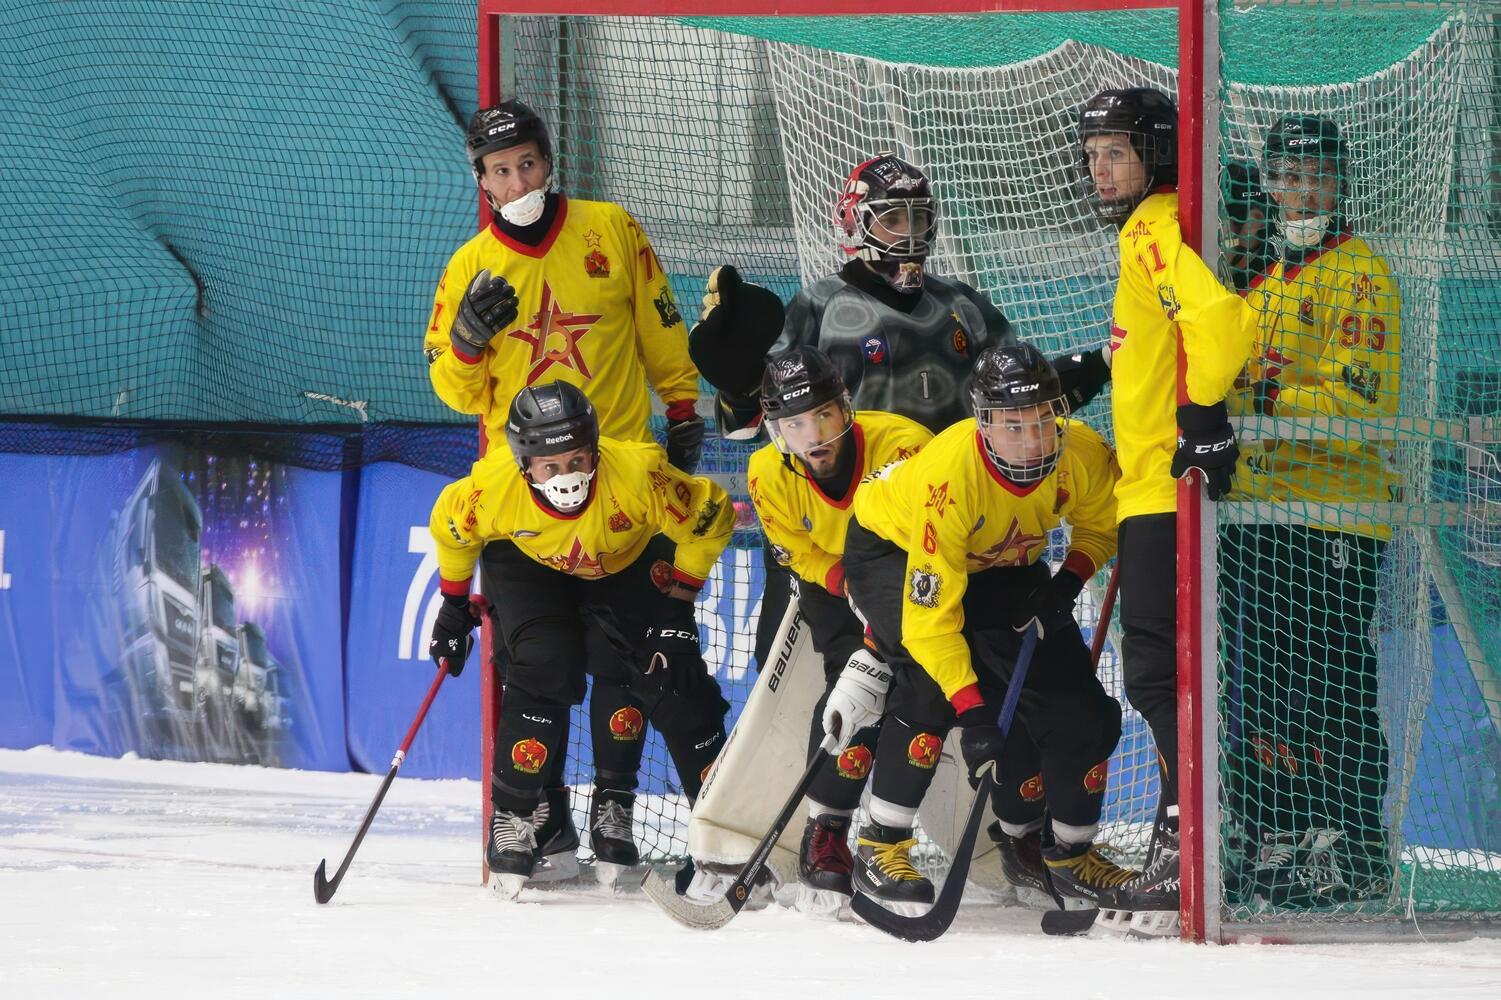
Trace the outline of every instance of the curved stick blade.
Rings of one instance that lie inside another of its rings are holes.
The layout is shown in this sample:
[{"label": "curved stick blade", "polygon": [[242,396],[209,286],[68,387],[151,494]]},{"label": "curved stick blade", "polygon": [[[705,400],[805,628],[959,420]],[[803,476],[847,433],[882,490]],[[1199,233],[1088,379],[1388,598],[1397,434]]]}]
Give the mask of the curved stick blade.
[{"label": "curved stick blade", "polygon": [[337,888],[337,883],[330,883],[326,876],[326,861],[321,860],[315,873],[314,888],[316,903],[325,904],[332,898]]}]

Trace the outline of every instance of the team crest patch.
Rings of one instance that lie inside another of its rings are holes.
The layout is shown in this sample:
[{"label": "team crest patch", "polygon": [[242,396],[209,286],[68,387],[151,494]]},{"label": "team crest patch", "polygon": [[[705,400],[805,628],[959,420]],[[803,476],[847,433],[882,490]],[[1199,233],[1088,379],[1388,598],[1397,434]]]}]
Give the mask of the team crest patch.
[{"label": "team crest patch", "polygon": [[771,543],[771,552],[775,560],[781,565],[786,566],[790,565],[791,557],[789,550],[777,543]]},{"label": "team crest patch", "polygon": [[511,757],[515,769],[527,774],[537,774],[546,762],[548,755],[547,747],[536,739],[529,737],[515,743],[512,748]]},{"label": "team crest patch", "polygon": [[663,328],[669,328],[682,322],[681,315],[668,287],[664,286],[660,295],[652,301],[658,313]]},{"label": "team crest patch", "polygon": [[1301,300],[1299,307],[1298,316],[1299,322],[1308,325],[1315,325],[1314,308],[1314,302],[1312,297],[1306,297]]},{"label": "team crest patch", "polygon": [[1158,287],[1158,295],[1160,307],[1168,320],[1175,320],[1181,309],[1174,286],[1167,284]]},{"label": "team crest patch", "polygon": [[919,733],[910,741],[907,751],[909,763],[917,767],[925,769],[932,769],[936,766],[942,751],[943,741],[940,736],[930,733]]},{"label": "team crest patch", "polygon": [[862,350],[867,361],[873,365],[882,365],[887,362],[888,354],[888,346],[884,337],[880,335],[871,335],[864,338],[862,342]]},{"label": "team crest patch", "polygon": [[1381,379],[1380,374],[1372,370],[1369,365],[1358,362],[1352,365],[1343,366],[1342,379],[1350,390],[1361,397],[1368,403],[1375,403],[1380,391]]},{"label": "team crest patch", "polygon": [[909,579],[908,601],[916,605],[927,608],[937,607],[941,584],[940,579],[927,563],[921,567],[914,568]]},{"label": "team crest patch", "polygon": [[957,354],[968,356],[968,340],[965,332],[962,327],[957,327],[952,334],[952,345]]},{"label": "team crest patch", "polygon": [[633,527],[633,523],[628,516],[622,511],[617,508],[607,519],[607,524],[610,531],[615,532],[623,532],[628,531]]},{"label": "team crest patch", "polygon": [[869,772],[872,762],[872,754],[869,748],[862,745],[855,745],[847,748],[839,756],[836,761],[836,771],[840,777],[852,780],[863,780]]},{"label": "team crest patch", "polygon": [[1044,788],[1042,776],[1039,772],[1022,783],[1018,790],[1020,797],[1027,802],[1034,802],[1041,801],[1044,796]]},{"label": "team crest patch", "polygon": [[664,593],[670,589],[672,581],[672,566],[664,560],[656,560],[650,568],[650,577],[653,585]]},{"label": "team crest patch", "polygon": [[612,738],[617,741],[629,742],[639,740],[644,730],[644,720],[641,710],[633,706],[625,706],[615,711],[611,716],[608,724]]},{"label": "team crest patch", "polygon": [[1083,779],[1083,785],[1087,793],[1097,794],[1103,791],[1106,785],[1108,770],[1108,762],[1102,762],[1093,766],[1085,775]]},{"label": "team crest patch", "polygon": [[584,257],[584,266],[587,275],[592,278],[608,278],[610,274],[610,263],[607,257],[597,249],[592,249]]}]

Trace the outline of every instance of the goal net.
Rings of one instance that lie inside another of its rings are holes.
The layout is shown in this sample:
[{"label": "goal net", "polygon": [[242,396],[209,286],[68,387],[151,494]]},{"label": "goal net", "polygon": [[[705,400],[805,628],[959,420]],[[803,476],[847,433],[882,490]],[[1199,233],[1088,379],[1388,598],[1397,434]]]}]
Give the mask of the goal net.
[{"label": "goal net", "polygon": [[[1309,929],[1490,914],[1501,907],[1501,530],[1495,423],[1501,408],[1501,342],[1494,336],[1501,206],[1495,183],[1497,13],[1482,2],[1222,4],[1214,22],[1221,82],[1211,93],[1204,192],[1218,204],[1225,163],[1265,165],[1268,129],[1290,114],[1332,121],[1346,144],[1337,207],[1371,255],[1330,254],[1323,280],[1373,296],[1357,279],[1384,272],[1397,293],[1360,304],[1381,329],[1306,329],[1349,339],[1391,331],[1390,370],[1344,352],[1342,369],[1321,370],[1311,340],[1297,375],[1337,400],[1260,416],[1253,398],[1238,421],[1246,463],[1284,474],[1208,512],[1216,526],[1203,569],[1216,626],[1200,683],[1217,694],[1203,733],[1185,733],[1186,755],[1212,764],[1204,800],[1212,933],[1276,924]],[[1117,272],[1116,233],[1092,216],[1077,165],[1076,110],[1104,87],[1151,86],[1177,94],[1178,19],[1171,9],[1109,12],[846,17],[498,16],[489,35],[482,16],[481,78],[532,103],[553,127],[558,181],[572,195],[622,202],[642,221],[686,309],[713,268],[727,262],[784,297],[840,266],[829,211],[851,164],[890,149],[929,170],[942,213],[934,270],[966,280],[994,300],[1026,337],[1050,353],[1106,341]],[[1158,794],[1151,735],[1126,700],[1114,641],[1099,665],[1108,687],[1128,708],[1123,738],[1111,766],[1103,838],[1127,861],[1142,861]],[[760,587],[758,537],[749,525],[712,580],[708,602],[733,613],[702,615],[710,643],[746,670]],[[687,804],[670,794],[653,797],[638,836],[654,858],[682,853]],[[1280,891],[1278,878],[1324,866],[1346,887],[1323,895]],[[703,471],[730,477],[742,471],[749,447],[712,441]],[[1261,310],[1285,309],[1296,274],[1263,289]],[[1291,350],[1265,329],[1245,392],[1266,373],[1263,349]],[[675,784],[665,753],[655,742],[648,755],[662,788]],[[588,772],[571,774],[578,817],[587,815]],[[1108,395],[1081,415],[1109,436]],[[1339,456],[1342,480],[1313,482],[1306,467],[1327,467]],[[576,713],[573,746],[588,745],[586,713]],[[1090,597],[1079,608],[1086,631],[1099,626]]]}]

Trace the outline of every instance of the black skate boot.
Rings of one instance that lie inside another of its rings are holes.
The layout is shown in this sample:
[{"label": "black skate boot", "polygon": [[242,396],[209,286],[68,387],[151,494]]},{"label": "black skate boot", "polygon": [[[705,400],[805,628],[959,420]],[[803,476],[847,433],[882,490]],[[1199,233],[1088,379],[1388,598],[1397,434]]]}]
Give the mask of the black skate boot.
[{"label": "black skate boot", "polygon": [[854,888],[896,912],[911,915],[921,914],[934,900],[934,885],[910,864],[910,851],[917,843],[911,828],[895,828],[872,823],[863,827],[857,840],[856,862],[851,881]]},{"label": "black skate boot", "polygon": [[589,830],[591,846],[594,852],[596,877],[602,885],[613,887],[624,872],[640,863],[640,856],[633,837],[632,813],[636,795],[631,792],[596,787],[591,804]]},{"label": "black skate boot", "polygon": [[807,819],[799,853],[799,884],[795,907],[801,912],[835,914],[852,894],[852,874],[854,862],[847,843],[851,819],[847,816],[826,816]]},{"label": "black skate boot", "polygon": [[1017,892],[1017,901],[1034,909],[1051,910],[1054,906],[1045,882],[1040,832],[1035,831],[1018,838],[1007,834],[996,820],[987,827],[987,835],[996,844],[1004,878]]},{"label": "black skate boot", "polygon": [[486,844],[486,860],[490,869],[492,888],[504,898],[514,900],[533,873],[536,863],[536,838],[531,816],[497,809],[493,814]]},{"label": "black skate boot", "polygon": [[1054,887],[1066,902],[1076,900],[1090,907],[1099,905],[1101,893],[1119,888],[1137,876],[1138,872],[1122,867],[1100,853],[1099,848],[1091,843],[1070,844],[1054,843],[1044,849],[1042,856],[1047,866]]},{"label": "black skate boot", "polygon": [[577,852],[580,844],[577,830],[572,817],[569,789],[564,787],[546,789],[533,815],[533,820],[537,845],[537,863],[531,879],[534,883],[557,882],[575,878],[579,871]]},{"label": "black skate boot", "polygon": [[1145,870],[1122,886],[1100,891],[1098,926],[1138,937],[1176,937],[1179,933],[1180,878],[1178,830],[1160,824],[1154,835],[1153,850],[1149,852],[1149,862]]}]

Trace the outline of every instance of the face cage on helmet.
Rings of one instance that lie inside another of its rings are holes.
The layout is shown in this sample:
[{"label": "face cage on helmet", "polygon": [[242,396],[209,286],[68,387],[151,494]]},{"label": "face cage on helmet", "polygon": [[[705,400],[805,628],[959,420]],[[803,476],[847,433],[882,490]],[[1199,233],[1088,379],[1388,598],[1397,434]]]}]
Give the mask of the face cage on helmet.
[{"label": "face cage on helmet", "polygon": [[[858,207],[856,218],[858,244],[855,248],[857,256],[868,261],[891,260],[925,260],[931,253],[936,230],[937,206],[933,197],[887,198],[862,201]],[[889,232],[895,233],[905,229],[907,236],[891,241],[884,240],[875,234],[874,226],[879,223]]]},{"label": "face cage on helmet", "polygon": [[[1102,222],[1119,224],[1125,222],[1156,185],[1158,168],[1155,136],[1135,129],[1112,129],[1081,136],[1079,150],[1079,173],[1084,189],[1084,197],[1096,218]],[[1129,137],[1131,148],[1141,160],[1144,172],[1143,187],[1138,194],[1107,201],[1101,197],[1091,169],[1085,144],[1088,139],[1106,135],[1124,135]]]},{"label": "face cage on helmet", "polygon": [[[990,460],[1001,474],[1016,485],[1030,485],[1045,479],[1056,467],[1064,449],[1067,430],[1065,424],[1059,424],[1057,420],[1068,415],[1067,401],[1061,396],[1032,407],[1009,407],[985,406],[976,400],[975,414],[979,428],[981,441]],[[1039,437],[1042,427],[1049,423],[1056,427],[1055,446],[1053,451],[1037,462],[1028,464],[1016,464],[999,455],[992,444],[987,428],[1005,419],[1004,414],[1017,412],[1019,410],[1036,410],[1037,416],[1029,422],[1022,423],[1019,429],[1026,429],[1030,426],[1038,427]]]},{"label": "face cage on helmet", "polygon": [[[854,411],[849,393],[845,391],[838,396],[796,413],[781,417],[765,419],[764,424],[768,435],[781,454],[800,457],[814,447],[826,447],[834,445],[850,433],[854,422]],[[844,425],[842,430],[831,438],[799,451],[794,451],[781,430],[783,423],[801,418],[806,418],[813,412],[833,403],[838,403],[844,415]]]}]

